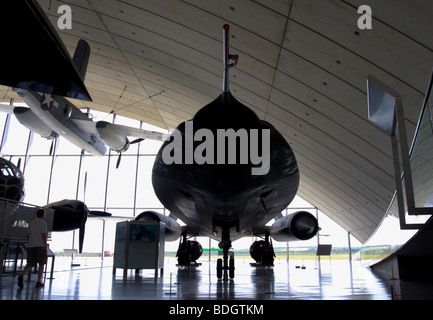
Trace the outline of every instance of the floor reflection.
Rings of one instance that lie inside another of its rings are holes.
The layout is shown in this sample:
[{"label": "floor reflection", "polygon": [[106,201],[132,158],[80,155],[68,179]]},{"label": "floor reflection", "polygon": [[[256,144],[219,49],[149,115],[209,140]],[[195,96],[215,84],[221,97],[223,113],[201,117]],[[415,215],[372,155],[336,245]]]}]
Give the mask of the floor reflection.
[{"label": "floor reflection", "polygon": [[368,269],[364,268],[357,262],[323,260],[319,262],[315,260],[295,261],[275,260],[275,267],[252,267],[249,259],[236,259],[235,279],[216,279],[216,262],[202,261],[199,267],[177,267],[175,259],[166,257],[164,273],[155,277],[154,270],[143,270],[138,273],[129,269],[125,278],[122,269],[113,274],[111,259],[89,261],[77,268],[69,266],[67,262],[56,259],[56,266],[53,280],[47,279],[45,289],[34,289],[35,282],[25,282],[25,289],[19,290],[16,284],[16,278],[8,276],[1,278],[0,299],[23,300],[55,299],[66,300],[90,299],[115,300],[197,300],[237,300],[340,300],[344,299],[387,300],[391,299],[391,293],[388,285]]}]

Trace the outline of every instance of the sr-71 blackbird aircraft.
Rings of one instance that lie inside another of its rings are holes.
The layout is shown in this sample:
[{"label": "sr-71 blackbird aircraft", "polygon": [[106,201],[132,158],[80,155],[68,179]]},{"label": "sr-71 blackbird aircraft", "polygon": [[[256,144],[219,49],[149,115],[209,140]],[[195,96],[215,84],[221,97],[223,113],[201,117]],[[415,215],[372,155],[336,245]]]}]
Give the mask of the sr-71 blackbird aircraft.
[{"label": "sr-71 blackbird aircraft", "polygon": [[[229,89],[229,69],[237,64],[238,56],[229,55],[229,25],[223,25],[223,57],[224,65],[223,88],[221,95],[212,102],[198,111],[191,121],[182,122],[161,147],[154,164],[152,179],[155,192],[162,204],[176,217],[182,220],[186,225],[182,231],[182,240],[178,252],[179,261],[192,262],[200,252],[199,244],[187,240],[188,235],[202,235],[220,240],[219,246],[223,249],[224,257],[217,261],[217,275],[219,279],[229,271],[230,278],[234,278],[234,259],[227,260],[232,241],[244,236],[262,235],[265,241],[254,242],[250,250],[251,255],[258,263],[272,265],[273,261],[273,249],[269,236],[278,241],[309,240],[318,232],[318,224],[316,218],[308,212],[301,211],[282,217],[281,212],[286,209],[295,196],[299,185],[299,171],[295,157],[289,145],[282,135],[268,122],[260,120],[254,112],[233,97]],[[266,227],[267,223],[274,218],[278,218],[272,226]]]},{"label": "sr-71 blackbird aircraft", "polygon": [[[251,255],[259,263],[266,265],[273,265],[273,250],[270,237],[278,241],[308,240],[316,234],[319,228],[316,218],[309,213],[302,211],[283,217],[281,212],[286,209],[295,196],[299,185],[299,171],[295,157],[289,145],[282,135],[268,122],[260,120],[254,112],[234,98],[230,92],[228,74],[230,68],[236,65],[238,57],[230,55],[228,46],[229,26],[225,25],[223,29],[224,43],[223,54],[224,66],[223,89],[221,95],[212,102],[197,112],[193,119],[180,124],[163,144],[156,158],[153,169],[152,181],[155,192],[161,202],[171,213],[167,216],[154,212],[146,212],[138,216],[136,220],[159,220],[166,225],[166,240],[181,239],[178,251],[179,264],[189,264],[195,262],[200,256],[202,250],[197,242],[188,240],[189,236],[199,235],[211,237],[220,241],[219,245],[223,250],[223,259],[217,259],[217,277],[221,278],[229,272],[230,279],[234,277],[234,259],[228,259],[231,242],[241,237],[257,235],[263,237],[264,241],[256,241],[250,248]],[[57,105],[51,97],[43,94],[30,95],[38,110],[51,111],[60,110],[63,118],[72,119],[71,108],[57,100]],[[28,0],[18,3],[24,3],[24,7],[20,8],[20,14],[29,7],[38,6],[34,1]],[[36,26],[50,24],[45,17],[34,22]],[[82,90],[72,90],[72,96],[83,97]],[[41,87],[38,81],[33,81],[31,87]],[[186,224],[182,227],[177,223],[176,218],[180,219]],[[28,79],[23,88],[29,92]],[[272,219],[276,220],[272,226],[266,226]],[[71,90],[64,90],[66,96],[70,96]],[[48,90],[35,90],[39,92],[52,93]],[[3,81],[0,77],[0,83],[15,86]],[[15,82],[22,86],[22,78]],[[51,81],[53,85],[57,85],[59,81]],[[31,21],[31,17],[27,17],[24,21]],[[78,70],[73,67],[72,74]],[[83,117],[82,121],[91,122]],[[92,140],[99,138],[94,135]],[[96,145],[91,143],[91,149]]]}]

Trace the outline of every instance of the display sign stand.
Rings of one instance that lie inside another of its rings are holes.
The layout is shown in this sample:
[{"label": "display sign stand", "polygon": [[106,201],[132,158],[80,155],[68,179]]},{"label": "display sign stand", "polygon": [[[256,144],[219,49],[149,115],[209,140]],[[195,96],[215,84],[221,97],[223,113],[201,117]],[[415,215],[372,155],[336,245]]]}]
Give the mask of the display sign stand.
[{"label": "display sign stand", "polygon": [[318,258],[317,262],[318,261],[320,261],[322,255],[323,256],[329,256],[329,261],[331,264],[331,257],[332,245],[330,244],[320,244],[317,246],[317,250],[316,255]]},{"label": "display sign stand", "polygon": [[155,269],[155,277],[158,277],[158,270],[163,274],[164,265],[165,243],[165,226],[163,223],[151,221],[125,221],[117,223],[116,228],[116,234],[114,260],[113,267],[113,275],[115,275],[117,268],[123,268],[123,277],[126,278],[128,269],[135,269],[137,274],[140,269]]}]

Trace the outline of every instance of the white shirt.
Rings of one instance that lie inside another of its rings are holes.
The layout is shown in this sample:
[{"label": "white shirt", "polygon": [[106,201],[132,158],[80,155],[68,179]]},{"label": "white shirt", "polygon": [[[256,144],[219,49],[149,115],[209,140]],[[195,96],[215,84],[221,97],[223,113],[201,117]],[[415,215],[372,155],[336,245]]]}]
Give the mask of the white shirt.
[{"label": "white shirt", "polygon": [[42,236],[43,232],[46,236],[47,234],[47,226],[46,222],[42,219],[40,218],[36,218],[30,222],[28,229],[29,239],[27,246],[28,247],[45,247],[45,244],[42,238]]}]

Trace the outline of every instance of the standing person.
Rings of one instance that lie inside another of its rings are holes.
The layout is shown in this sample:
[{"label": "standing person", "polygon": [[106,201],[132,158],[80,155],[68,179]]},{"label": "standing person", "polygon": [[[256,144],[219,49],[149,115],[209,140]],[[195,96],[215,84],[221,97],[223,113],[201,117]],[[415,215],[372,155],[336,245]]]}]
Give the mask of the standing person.
[{"label": "standing person", "polygon": [[35,287],[44,287],[41,281],[45,265],[47,261],[47,225],[44,219],[45,213],[43,209],[38,209],[36,215],[37,215],[36,219],[32,220],[29,225],[27,235],[28,244],[27,245],[27,264],[22,272],[18,278],[18,286],[23,289],[23,279],[27,272],[31,270],[31,268],[36,266],[36,264],[39,264],[38,275],[38,280]]}]

